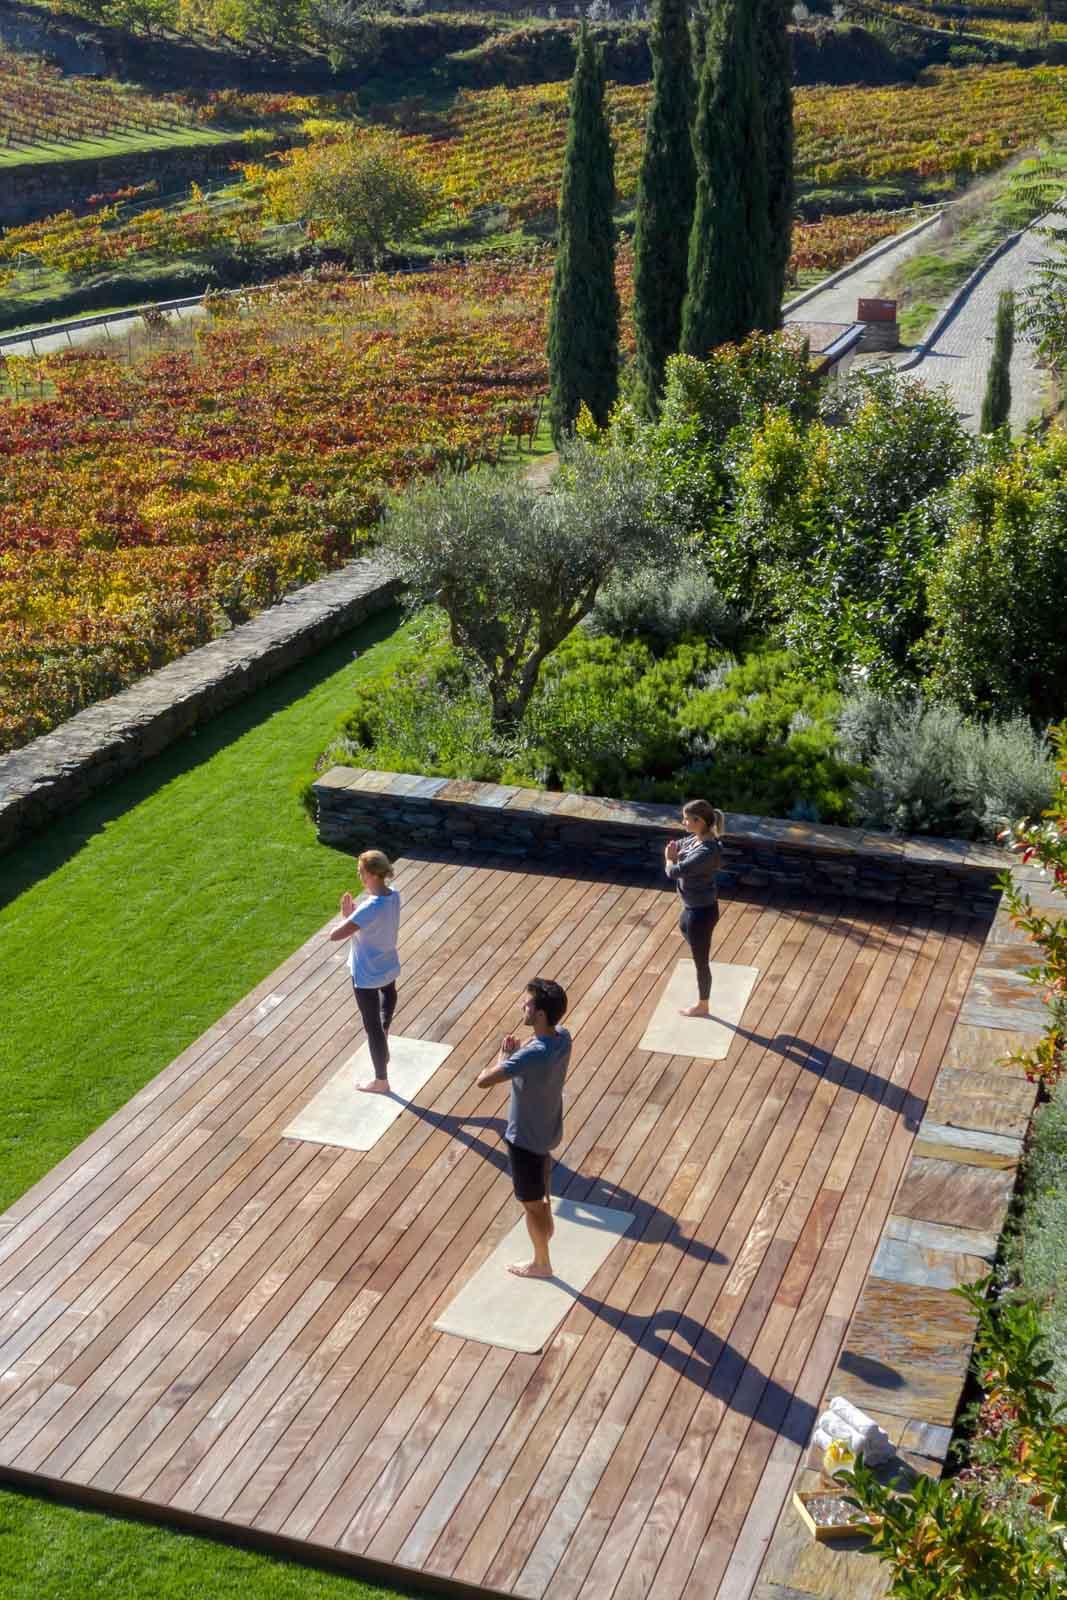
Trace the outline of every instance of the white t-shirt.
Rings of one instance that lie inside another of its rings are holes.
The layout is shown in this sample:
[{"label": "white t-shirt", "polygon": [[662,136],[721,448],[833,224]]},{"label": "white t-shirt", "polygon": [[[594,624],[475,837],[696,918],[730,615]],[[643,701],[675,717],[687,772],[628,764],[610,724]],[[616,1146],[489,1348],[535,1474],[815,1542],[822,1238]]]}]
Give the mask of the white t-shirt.
[{"label": "white t-shirt", "polygon": [[348,920],[357,927],[350,944],[349,968],[354,986],[362,988],[380,988],[397,979],[401,969],[397,951],[400,911],[400,896],[396,890],[387,890],[384,894],[362,896]]}]

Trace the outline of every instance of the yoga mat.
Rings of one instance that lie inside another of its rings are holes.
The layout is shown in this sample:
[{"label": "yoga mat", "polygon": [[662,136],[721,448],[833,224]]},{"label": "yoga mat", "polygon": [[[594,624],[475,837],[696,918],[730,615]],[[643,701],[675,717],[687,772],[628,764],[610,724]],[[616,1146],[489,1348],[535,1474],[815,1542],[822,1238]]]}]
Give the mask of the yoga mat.
[{"label": "yoga mat", "polygon": [[432,1076],[451,1052],[452,1046],[428,1040],[391,1036],[388,1072],[391,1091],[389,1095],[362,1094],[355,1086],[374,1077],[368,1046],[365,1042],[283,1131],[282,1136],[357,1150],[370,1150]]},{"label": "yoga mat", "polygon": [[753,966],[711,963],[712,983],[709,1018],[691,1018],[680,1015],[680,1009],[697,1001],[696,979],[692,960],[678,961],[638,1047],[646,1051],[719,1060],[725,1059],[760,971]]},{"label": "yoga mat", "polygon": [[436,1330],[517,1352],[536,1353],[544,1348],[580,1293],[587,1286],[632,1222],[634,1214],[622,1210],[593,1206],[563,1198],[552,1202],[555,1230],[550,1249],[555,1277],[547,1280],[521,1279],[506,1271],[509,1263],[530,1261],[532,1250],[524,1217],[513,1228],[433,1325]]}]

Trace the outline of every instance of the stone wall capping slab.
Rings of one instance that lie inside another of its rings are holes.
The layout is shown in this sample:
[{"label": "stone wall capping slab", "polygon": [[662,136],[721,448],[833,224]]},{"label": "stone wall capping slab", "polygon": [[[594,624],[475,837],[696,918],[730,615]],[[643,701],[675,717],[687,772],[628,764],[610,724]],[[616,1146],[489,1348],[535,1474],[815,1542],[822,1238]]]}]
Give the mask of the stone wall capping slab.
[{"label": "stone wall capping slab", "polygon": [[346,789],[358,786],[361,779],[366,776],[366,769],[353,769],[342,767],[333,767],[315,779],[316,786],[325,789]]},{"label": "stone wall capping slab", "polygon": [[1020,1137],[936,1123],[926,1117],[920,1126],[913,1149],[916,1155],[974,1165],[998,1168],[1015,1168],[1021,1158],[1023,1141]]},{"label": "stone wall capping slab", "polygon": [[509,812],[533,812],[546,815],[557,813],[558,796],[554,792],[521,788],[507,802],[503,809]]},{"label": "stone wall capping slab", "polygon": [[1016,859],[1011,851],[995,844],[971,842],[969,846],[966,859],[969,866],[985,867],[997,873],[1011,870]]},{"label": "stone wall capping slab", "polygon": [[905,855],[906,840],[902,837],[874,832],[863,832],[862,837],[862,852],[864,856],[902,861]]},{"label": "stone wall capping slab", "polygon": [[891,1214],[883,1231],[883,1238],[902,1241],[945,1252],[953,1251],[971,1257],[978,1257],[990,1262],[996,1257],[999,1241],[998,1235],[993,1232],[921,1221],[913,1218]]},{"label": "stone wall capping slab", "polygon": [[985,1275],[989,1265],[984,1258],[955,1251],[943,1251],[912,1241],[883,1236],[870,1269],[870,1277],[898,1283],[949,1289],[964,1283],[973,1282]]},{"label": "stone wall capping slab", "polygon": [[556,812],[560,817],[573,818],[596,823],[607,823],[610,818],[610,813],[604,802],[599,797],[570,793],[562,793],[557,796]]},{"label": "stone wall capping slab", "polygon": [[861,830],[838,827],[825,827],[815,824],[775,819],[761,819],[756,830],[759,837],[773,840],[783,847],[795,846],[805,851],[814,851],[829,854],[848,854],[861,852],[866,835]]},{"label": "stone wall capping slab", "polygon": [[408,799],[431,799],[437,796],[449,781],[445,778],[433,777],[418,777],[414,787],[408,791]]}]

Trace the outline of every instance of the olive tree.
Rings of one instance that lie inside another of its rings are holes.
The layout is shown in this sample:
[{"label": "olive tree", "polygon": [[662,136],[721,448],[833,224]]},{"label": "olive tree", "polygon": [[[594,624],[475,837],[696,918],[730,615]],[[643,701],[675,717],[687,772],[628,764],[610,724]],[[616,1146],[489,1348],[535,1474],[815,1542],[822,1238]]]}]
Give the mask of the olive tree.
[{"label": "olive tree", "polygon": [[440,477],[399,497],[387,511],[383,532],[384,557],[406,584],[413,604],[436,603],[446,612],[453,643],[484,677],[495,731],[504,735],[517,726],[535,688],[542,663],[593,607],[601,587],[612,575],[635,568],[663,540],[650,487],[621,453],[575,440],[567,447],[563,466],[549,492],[539,492],[520,480],[483,469]]},{"label": "olive tree", "polygon": [[386,130],[352,128],[335,138],[316,141],[287,152],[277,170],[257,169],[256,178],[264,193],[269,213],[281,220],[301,220],[308,234],[345,251],[359,263],[375,263],[383,257],[388,245],[410,237],[429,220],[437,203],[437,192],[413,163],[401,137]]}]

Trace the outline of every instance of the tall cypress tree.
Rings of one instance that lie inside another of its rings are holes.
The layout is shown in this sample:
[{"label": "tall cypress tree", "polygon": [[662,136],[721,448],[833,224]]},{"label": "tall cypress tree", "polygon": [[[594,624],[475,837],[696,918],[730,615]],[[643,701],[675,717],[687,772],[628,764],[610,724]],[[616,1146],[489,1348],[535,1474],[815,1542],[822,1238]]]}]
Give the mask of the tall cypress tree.
[{"label": "tall cypress tree", "polygon": [[794,153],[791,43],[787,27],[792,0],[760,0],[758,54],[764,110],[769,213],[769,243],[771,271],[768,275],[768,301],[759,326],[770,331],[780,326],[780,308],[784,300],[791,248],[794,202]]},{"label": "tall cypress tree", "polygon": [[694,141],[697,170],[696,202],[689,246],[687,294],[683,314],[681,346],[687,353],[703,357],[718,344],[740,340],[764,323],[772,296],[765,124],[757,51],[756,7],[752,0],[721,0],[709,22],[699,91]]},{"label": "tall cypress tree", "polygon": [[652,20],[653,90],[647,121],[638,195],[634,251],[635,326],[640,407],[649,416],[656,412],[667,359],[678,350],[687,280],[688,238],[694,209],[696,174],[692,144],[693,82],[687,0],[657,0]]},{"label": "tall cypress tree", "polygon": [[980,430],[983,434],[994,432],[1009,422],[1011,404],[1010,366],[1014,342],[1014,293],[1010,289],[1001,291],[998,300],[993,349],[980,416]]},{"label": "tall cypress tree", "polygon": [[551,294],[548,341],[550,385],[549,416],[552,434],[557,446],[573,428],[583,401],[599,425],[604,425],[617,396],[619,303],[615,282],[614,152],[604,106],[604,74],[601,54],[584,25],[579,32],[577,59],[570,95],[568,132],[560,196],[558,245]]}]

